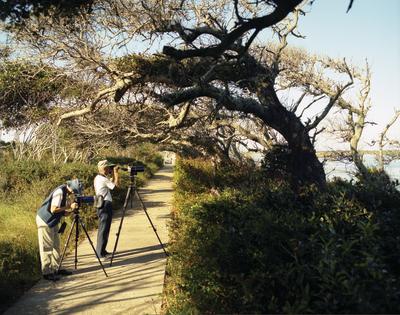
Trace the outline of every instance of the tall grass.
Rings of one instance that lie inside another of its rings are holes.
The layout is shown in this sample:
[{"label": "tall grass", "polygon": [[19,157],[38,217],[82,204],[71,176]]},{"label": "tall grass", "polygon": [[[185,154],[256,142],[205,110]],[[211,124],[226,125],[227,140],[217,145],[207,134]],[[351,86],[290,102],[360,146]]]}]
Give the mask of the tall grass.
[{"label": "tall grass", "polygon": [[2,302],[6,305],[22,294],[24,290],[30,286],[40,278],[37,232],[35,220],[36,213],[33,208],[37,200],[26,198],[25,196],[24,200],[16,203],[4,202],[0,202],[0,214],[2,219],[0,223],[0,295]]}]

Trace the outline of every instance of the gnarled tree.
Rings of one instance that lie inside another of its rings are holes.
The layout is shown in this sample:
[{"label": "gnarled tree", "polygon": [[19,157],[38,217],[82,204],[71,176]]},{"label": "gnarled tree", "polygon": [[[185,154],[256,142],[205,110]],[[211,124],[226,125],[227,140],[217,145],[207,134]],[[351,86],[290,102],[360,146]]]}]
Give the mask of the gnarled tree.
[{"label": "gnarled tree", "polygon": [[[157,122],[161,132],[152,133],[152,137],[162,135],[157,141],[180,141],[173,134],[188,121],[192,121],[197,117],[207,118],[228,111],[261,123],[267,127],[276,130],[288,144],[292,155],[292,170],[299,183],[311,182],[321,187],[325,186],[325,175],[321,164],[316,156],[313,141],[318,124],[324,119],[340,96],[352,83],[352,78],[342,84],[333,84],[329,92],[320,91],[314,83],[323,75],[324,61],[313,59],[308,68],[303,69],[305,60],[296,65],[289,59],[283,60],[288,35],[294,33],[298,18],[301,13],[300,0],[230,1],[136,1],[120,0],[95,2],[90,13],[75,16],[74,20],[53,17],[51,12],[30,19],[20,27],[16,37],[22,42],[36,48],[44,61],[69,71],[69,75],[94,86],[98,91],[89,95],[88,100],[75,109],[61,115],[61,120],[95,113],[103,106],[116,102],[123,106],[132,106],[131,98],[135,97],[134,103],[142,105],[141,117],[153,117],[151,113],[158,110],[159,114],[155,116],[164,118],[165,123]],[[326,101],[320,113],[313,119],[305,120],[285,104],[278,89],[301,89],[309,97],[301,96],[297,101],[296,110],[309,98],[315,98],[310,102]],[[275,47],[252,48],[252,44],[261,31],[273,25],[280,38],[280,44]],[[155,45],[163,45],[163,54],[152,54]],[[204,102],[211,102],[211,109],[199,114]],[[337,64],[335,70],[341,72],[348,71],[341,65]],[[291,12],[295,12],[285,23],[280,24]],[[281,64],[285,62],[295,68],[290,70]],[[232,140],[225,125],[224,136]],[[313,81],[306,81],[303,76],[306,72]],[[215,124],[215,119],[207,119],[210,124]],[[132,125],[133,131],[140,130]],[[236,127],[243,127],[239,121]],[[118,59],[115,55],[124,55]]]}]

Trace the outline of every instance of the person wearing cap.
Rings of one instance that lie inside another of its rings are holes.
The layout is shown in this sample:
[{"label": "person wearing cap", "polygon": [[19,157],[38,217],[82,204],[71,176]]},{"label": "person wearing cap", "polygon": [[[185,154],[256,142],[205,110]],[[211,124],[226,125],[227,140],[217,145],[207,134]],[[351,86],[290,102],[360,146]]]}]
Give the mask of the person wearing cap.
[{"label": "person wearing cap", "polygon": [[44,279],[54,281],[58,280],[60,275],[70,275],[72,272],[62,269],[57,272],[59,266],[60,250],[59,223],[62,217],[70,214],[72,210],[78,208],[78,204],[74,202],[70,203],[67,196],[73,193],[81,193],[82,185],[79,179],[69,180],[69,181],[53,190],[45,200],[37,211],[36,222],[38,229],[39,251],[40,252],[41,268]]},{"label": "person wearing cap", "polygon": [[111,163],[107,160],[102,160],[98,162],[98,170],[99,174],[94,178],[94,187],[96,196],[102,196],[104,200],[102,207],[97,208],[97,212],[99,221],[96,250],[100,258],[104,260],[109,257],[110,253],[106,251],[112,219],[112,199],[111,192],[115,187],[119,186],[119,167]]}]

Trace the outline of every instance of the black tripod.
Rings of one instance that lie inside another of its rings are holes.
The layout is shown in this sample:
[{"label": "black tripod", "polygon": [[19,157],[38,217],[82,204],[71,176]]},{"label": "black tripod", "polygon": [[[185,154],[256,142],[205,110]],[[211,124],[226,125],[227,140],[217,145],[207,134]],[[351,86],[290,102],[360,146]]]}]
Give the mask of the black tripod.
[{"label": "black tripod", "polygon": [[60,261],[59,266],[57,271],[59,271],[61,267],[67,248],[74,228],[75,226],[75,261],[74,259],[75,265],[75,269],[77,269],[77,261],[78,263],[77,255],[77,251],[79,235],[79,223],[83,229],[90,244],[104,273],[107,278],[108,276],[100,259],[95,249],[87,231],[79,215],[79,206],[78,208],[74,210],[74,214],[73,223],[70,230],[67,240],[64,247],[62,255]]},{"label": "black tripod", "polygon": [[152,221],[147,211],[147,209],[138,191],[136,184],[136,172],[131,171],[130,178],[130,184],[128,188],[124,203],[123,208],[122,214],[118,230],[116,234],[117,237],[112,254],[110,262],[111,267],[116,250],[118,243],[121,230],[125,214],[127,207],[129,201],[132,208],[133,200],[134,196],[136,195],[141,204],[142,208],[144,211],[161,246],[166,256],[168,255],[162,242]]}]

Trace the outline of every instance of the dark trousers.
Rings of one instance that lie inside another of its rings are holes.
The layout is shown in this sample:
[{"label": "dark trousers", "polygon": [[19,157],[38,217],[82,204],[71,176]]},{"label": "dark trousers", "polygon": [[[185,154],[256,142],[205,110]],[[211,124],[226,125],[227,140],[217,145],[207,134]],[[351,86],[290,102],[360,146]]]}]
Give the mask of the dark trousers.
[{"label": "dark trousers", "polygon": [[99,220],[98,232],[97,239],[97,243],[96,250],[99,256],[104,256],[105,254],[111,225],[112,217],[112,202],[108,201],[104,201],[104,204],[102,208],[97,209],[97,213]]}]

